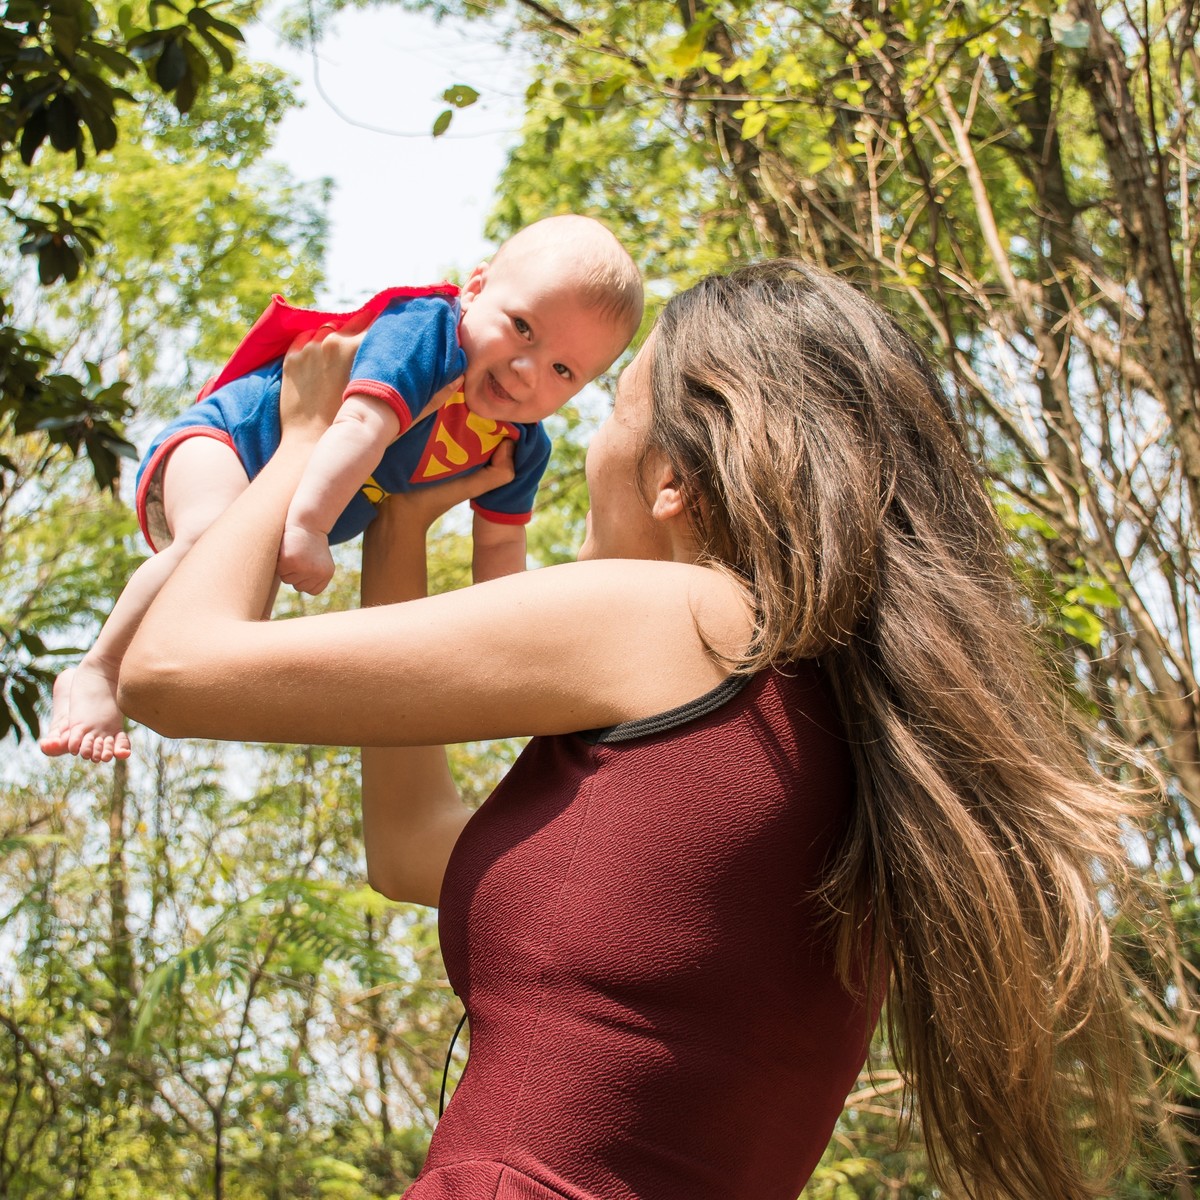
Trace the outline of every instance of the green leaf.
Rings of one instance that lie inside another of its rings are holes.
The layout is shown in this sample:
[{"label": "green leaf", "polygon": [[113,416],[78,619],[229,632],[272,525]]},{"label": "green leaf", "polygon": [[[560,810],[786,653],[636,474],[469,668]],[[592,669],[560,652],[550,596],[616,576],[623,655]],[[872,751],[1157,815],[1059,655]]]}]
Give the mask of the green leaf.
[{"label": "green leaf", "polygon": [[47,11],[44,3],[35,3],[35,0],[10,0],[5,9],[4,20],[8,23],[14,24],[35,23],[41,20]]},{"label": "green leaf", "polygon": [[157,26],[159,10],[165,8],[179,15],[183,15],[178,6],[171,0],[149,0],[149,13],[151,24]]},{"label": "green leaf", "polygon": [[1122,600],[1112,587],[1105,580],[1093,579],[1071,588],[1066,594],[1066,599],[1071,603],[1088,605],[1094,607],[1117,610],[1122,607]]},{"label": "green leaf", "polygon": [[[178,39],[172,38],[165,45],[155,67],[154,79],[162,90],[169,93],[176,89],[188,74],[188,63],[183,47]],[[165,4],[167,0],[160,0]]]},{"label": "green leaf", "polygon": [[78,273],[78,261],[74,253],[63,241],[51,240],[38,250],[39,282],[44,286],[49,286],[61,278],[68,277],[68,272],[75,271],[69,278],[74,278]]},{"label": "green leaf", "polygon": [[223,70],[227,72],[233,69],[234,63],[234,55],[223,43],[207,30],[200,30],[199,35],[204,42],[210,49],[221,65]]},{"label": "green leaf", "polygon": [[446,89],[442,94],[442,98],[455,108],[462,109],[475,103],[479,97],[479,92],[467,85],[457,84]]},{"label": "green leaf", "polygon": [[749,113],[742,120],[742,138],[747,141],[752,140],[764,129],[768,118],[767,111],[760,109]]},{"label": "green leaf", "polygon": [[79,22],[73,13],[52,10],[48,23],[55,42],[56,49],[68,59],[72,59],[78,49],[82,33]]},{"label": "green leaf", "polygon": [[453,112],[450,108],[440,113],[433,123],[432,134],[435,138],[440,136],[446,132],[452,122]]},{"label": "green leaf", "polygon": [[135,36],[129,41],[128,46],[131,56],[139,61],[147,62],[160,56],[166,44],[166,36],[158,32],[146,31]]},{"label": "green leaf", "polygon": [[102,112],[90,112],[84,111],[84,120],[91,136],[94,148],[98,153],[110,150],[116,145],[118,135],[116,123],[111,117]]},{"label": "green leaf", "polygon": [[183,38],[182,46],[195,89],[203,88],[211,79],[211,69],[208,61],[200,48],[189,38]]},{"label": "green leaf", "polygon": [[80,139],[79,118],[74,101],[64,93],[59,93],[48,107],[47,113],[50,142],[55,149],[63,152],[75,149]]},{"label": "green leaf", "polygon": [[212,31],[238,43],[244,43],[245,38],[241,30],[236,26],[226,21],[210,18],[209,26]]},{"label": "green leaf", "polygon": [[18,631],[17,637],[27,650],[34,656],[41,656],[47,654],[47,649],[45,644],[39,636],[31,630],[26,629]]},{"label": "green leaf", "polygon": [[834,152],[832,144],[827,141],[821,141],[814,143],[810,148],[806,166],[807,174],[815,175],[829,166],[834,161]]},{"label": "green leaf", "polygon": [[705,50],[708,33],[714,22],[710,13],[704,12],[675,43],[664,50],[660,60],[667,66],[669,74],[678,77],[687,74],[697,66]]},{"label": "green leaf", "polygon": [[1076,604],[1065,604],[1060,611],[1062,626],[1065,632],[1095,649],[1099,646],[1103,632],[1103,625],[1091,611]]},{"label": "green leaf", "polygon": [[46,107],[40,107],[31,114],[23,129],[19,147],[19,152],[22,162],[30,166],[38,150],[49,132],[49,122]]},{"label": "green leaf", "polygon": [[36,739],[40,732],[40,722],[37,710],[37,705],[40,698],[40,691],[34,679],[24,678],[15,683],[11,693],[13,702],[30,737]]}]

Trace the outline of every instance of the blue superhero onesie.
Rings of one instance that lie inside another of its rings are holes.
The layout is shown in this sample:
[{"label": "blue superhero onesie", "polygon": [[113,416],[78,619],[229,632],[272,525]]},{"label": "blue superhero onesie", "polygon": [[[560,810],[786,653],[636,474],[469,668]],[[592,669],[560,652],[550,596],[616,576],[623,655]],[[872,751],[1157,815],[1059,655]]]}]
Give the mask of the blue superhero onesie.
[{"label": "blue superhero onesie", "polygon": [[374,517],[377,504],[385,495],[409,490],[478,469],[506,437],[515,441],[515,478],[471,502],[474,509],[487,520],[519,525],[529,521],[536,489],[550,457],[550,440],[540,423],[522,424],[481,417],[467,409],[461,391],[419,423],[414,420],[436,394],[463,374],[467,362],[458,341],[457,289],[448,284],[427,288],[394,288],[380,293],[355,313],[332,314],[297,308],[276,296],[221,372],[201,392],[197,404],[158,432],[138,469],[136,501],[139,523],[152,550],[170,542],[161,504],[161,469],[172,450],[188,437],[208,435],[233,448],[250,478],[254,478],[278,447],[280,436],[279,401],[283,352],[300,331],[328,324],[339,326],[365,310],[375,314],[356,355],[345,394],[368,394],[389,403],[400,419],[400,434],[331,529],[330,542],[343,542],[361,533]]}]

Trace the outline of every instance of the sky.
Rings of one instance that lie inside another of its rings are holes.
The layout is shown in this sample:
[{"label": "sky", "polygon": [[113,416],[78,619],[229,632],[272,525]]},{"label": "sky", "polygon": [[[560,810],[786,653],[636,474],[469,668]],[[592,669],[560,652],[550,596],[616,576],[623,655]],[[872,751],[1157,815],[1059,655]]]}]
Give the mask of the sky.
[{"label": "sky", "polygon": [[[332,307],[355,304],[386,285],[433,283],[454,269],[464,274],[492,251],[482,232],[507,148],[517,139],[525,80],[519,55],[499,47],[487,25],[442,22],[389,7],[346,11],[327,26],[313,53],[283,44],[273,18],[246,31],[249,55],[278,64],[296,78],[304,105],[283,118],[274,154],[300,181],[330,177],[336,186],[329,210],[330,236],[325,293],[319,299]],[[456,111],[449,132],[434,140],[429,130],[446,105],[440,94],[452,84],[468,84],[482,94],[474,106]]]}]

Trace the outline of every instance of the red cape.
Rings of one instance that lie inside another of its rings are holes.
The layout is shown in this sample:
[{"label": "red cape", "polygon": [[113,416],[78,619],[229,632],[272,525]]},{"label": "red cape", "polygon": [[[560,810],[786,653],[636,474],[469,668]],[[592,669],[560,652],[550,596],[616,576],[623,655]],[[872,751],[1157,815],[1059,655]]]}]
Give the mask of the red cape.
[{"label": "red cape", "polygon": [[459,293],[459,288],[452,284],[444,283],[414,287],[393,287],[380,292],[352,312],[328,312],[292,306],[281,295],[275,295],[268,306],[245,336],[221,371],[204,385],[197,397],[198,402],[205,399],[218,388],[284,355],[297,334],[328,324],[339,328],[358,315],[368,312],[376,316],[393,300],[429,295],[441,295],[453,300]]}]

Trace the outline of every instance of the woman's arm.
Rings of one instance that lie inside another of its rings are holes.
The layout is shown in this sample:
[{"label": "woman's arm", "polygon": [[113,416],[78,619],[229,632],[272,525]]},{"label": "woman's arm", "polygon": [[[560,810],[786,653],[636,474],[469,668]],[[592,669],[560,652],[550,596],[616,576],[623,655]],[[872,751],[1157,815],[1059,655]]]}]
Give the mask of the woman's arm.
[{"label": "woman's arm", "polygon": [[475,512],[472,527],[472,579],[476,584],[518,573],[526,569],[527,547],[526,529],[524,525],[499,524]]},{"label": "woman's arm", "polygon": [[[444,746],[362,749],[362,826],[369,884],[391,899],[437,905],[449,854],[470,815],[449,772]],[[364,608],[424,598],[427,590],[426,551],[428,528],[437,517],[456,504],[504,484],[512,478],[512,442],[502,443],[489,465],[470,475],[412,493],[392,496],[384,502],[364,537],[362,599]]]},{"label": "woman's arm", "polygon": [[375,746],[421,745],[528,734],[565,732],[654,714],[702,695],[726,673],[706,649],[706,638],[734,652],[749,637],[749,619],[738,587],[719,573],[692,565],[614,560],[548,568],[405,604],[281,621],[259,620],[272,584],[284,513],[311,450],[335,410],[353,358],[353,340],[331,334],[290,354],[281,403],[285,427],[281,447],[250,487],[183,560],[145,618],[124,660],[119,701],[130,717],[172,736]]}]

